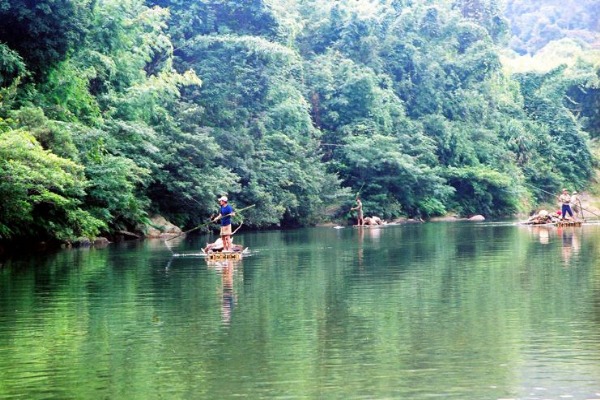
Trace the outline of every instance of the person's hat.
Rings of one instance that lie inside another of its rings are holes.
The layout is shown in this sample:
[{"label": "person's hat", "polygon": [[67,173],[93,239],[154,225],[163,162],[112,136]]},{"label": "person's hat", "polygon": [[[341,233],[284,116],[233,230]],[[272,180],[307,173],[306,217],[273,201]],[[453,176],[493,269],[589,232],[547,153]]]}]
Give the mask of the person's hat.
[{"label": "person's hat", "polygon": [[564,187],[562,191],[565,192],[568,190],[565,188]]},{"label": "person's hat", "polygon": [[577,194],[578,192],[577,191],[573,191],[573,194]]},{"label": "person's hat", "polygon": [[221,201],[228,202],[228,198],[225,196],[223,196],[218,199],[219,203]]}]

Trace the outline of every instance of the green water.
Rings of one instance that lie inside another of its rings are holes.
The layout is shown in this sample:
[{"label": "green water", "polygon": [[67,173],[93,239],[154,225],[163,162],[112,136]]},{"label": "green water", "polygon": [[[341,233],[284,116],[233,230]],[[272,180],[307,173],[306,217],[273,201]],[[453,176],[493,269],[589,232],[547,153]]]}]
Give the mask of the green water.
[{"label": "green water", "polygon": [[77,249],[4,261],[0,269],[0,399],[565,399],[600,399],[600,225],[577,228],[532,228],[509,224],[433,223],[420,225],[389,226],[381,229],[329,228],[238,234],[235,241],[252,249],[252,254],[239,262],[210,263],[193,255],[211,238],[203,237],[174,241],[171,250],[160,240],[111,245],[102,249]]}]

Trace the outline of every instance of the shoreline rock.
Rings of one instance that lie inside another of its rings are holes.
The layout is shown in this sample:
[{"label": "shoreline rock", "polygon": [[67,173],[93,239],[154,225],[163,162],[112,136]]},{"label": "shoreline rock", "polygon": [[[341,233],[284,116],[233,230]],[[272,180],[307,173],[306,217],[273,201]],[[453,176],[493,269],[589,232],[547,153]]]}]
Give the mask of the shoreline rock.
[{"label": "shoreline rock", "polygon": [[482,215],[475,215],[467,219],[470,221],[478,222],[485,221],[485,217]]},{"label": "shoreline rock", "polygon": [[155,215],[150,219],[150,223],[144,229],[146,238],[161,238],[168,237],[181,234],[182,230],[178,227],[165,219],[164,217],[159,215]]}]

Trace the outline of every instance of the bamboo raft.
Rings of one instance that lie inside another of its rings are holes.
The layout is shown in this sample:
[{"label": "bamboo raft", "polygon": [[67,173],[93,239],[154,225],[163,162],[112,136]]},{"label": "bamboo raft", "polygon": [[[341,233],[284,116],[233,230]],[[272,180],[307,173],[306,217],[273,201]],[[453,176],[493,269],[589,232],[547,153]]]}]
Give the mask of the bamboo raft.
[{"label": "bamboo raft", "polygon": [[214,252],[210,251],[207,253],[203,251],[203,255],[207,261],[218,261],[235,260],[233,261],[241,260],[245,254],[249,254],[249,250],[250,249],[246,248],[241,251],[234,251],[230,252],[216,251]]},{"label": "bamboo raft", "polygon": [[544,223],[532,223],[527,221],[521,222],[518,224],[523,225],[535,227],[581,227],[585,221],[572,221],[566,220],[564,221],[559,221]]},{"label": "bamboo raft", "polygon": [[242,253],[238,252],[230,252],[232,253],[226,252],[217,252],[213,253],[210,253],[206,255],[206,260],[209,261],[215,261],[236,260],[241,260],[242,258]]},{"label": "bamboo raft", "polygon": [[555,226],[560,227],[581,227],[583,222],[584,221],[577,221],[563,220],[565,221],[561,221],[555,222]]}]

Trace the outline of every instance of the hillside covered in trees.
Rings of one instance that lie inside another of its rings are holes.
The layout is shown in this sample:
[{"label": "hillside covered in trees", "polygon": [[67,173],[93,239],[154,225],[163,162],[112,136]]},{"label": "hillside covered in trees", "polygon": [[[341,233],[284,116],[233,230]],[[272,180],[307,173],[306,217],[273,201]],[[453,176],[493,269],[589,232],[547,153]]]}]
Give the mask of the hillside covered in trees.
[{"label": "hillside covered in trees", "polygon": [[202,224],[216,209],[216,197],[227,193],[236,207],[257,205],[243,214],[246,227],[304,226],[328,218],[344,218],[358,191],[367,213],[389,218],[404,216],[425,218],[448,213],[505,216],[530,209],[561,187],[583,189],[592,177],[595,163],[589,143],[600,136],[600,69],[597,1],[575,2],[568,16],[559,11],[571,3],[551,0],[497,2],[493,0],[237,0],[52,0],[0,0],[0,213],[0,237],[5,240],[29,239],[66,240],[137,229],[158,213],[184,228]]}]

